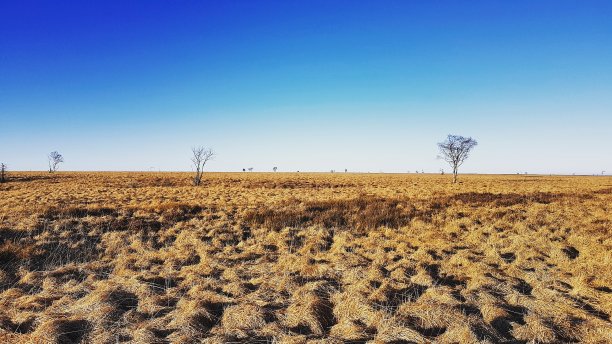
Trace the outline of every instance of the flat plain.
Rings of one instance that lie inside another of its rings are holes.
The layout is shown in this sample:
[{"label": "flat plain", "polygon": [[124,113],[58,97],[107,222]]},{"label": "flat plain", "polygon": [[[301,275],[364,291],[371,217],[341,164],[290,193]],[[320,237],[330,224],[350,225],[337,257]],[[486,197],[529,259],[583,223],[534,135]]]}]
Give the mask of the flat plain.
[{"label": "flat plain", "polygon": [[201,187],[191,186],[191,173],[35,173],[15,172],[8,183],[0,184],[0,342],[19,343],[239,343],[243,342],[314,343],[500,343],[612,342],[612,178],[509,175],[459,175],[459,184],[451,184],[449,175],[402,174],[300,173],[206,173]]}]

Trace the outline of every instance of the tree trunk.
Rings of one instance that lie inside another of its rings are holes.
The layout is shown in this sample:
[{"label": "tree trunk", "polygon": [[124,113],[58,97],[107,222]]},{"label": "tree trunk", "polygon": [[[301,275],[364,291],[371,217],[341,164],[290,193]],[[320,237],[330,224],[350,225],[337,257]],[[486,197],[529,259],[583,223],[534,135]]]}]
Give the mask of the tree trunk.
[{"label": "tree trunk", "polygon": [[199,186],[201,183],[202,176],[203,174],[203,170],[202,172],[199,168],[196,170],[196,174],[194,178],[194,184],[195,186]]}]

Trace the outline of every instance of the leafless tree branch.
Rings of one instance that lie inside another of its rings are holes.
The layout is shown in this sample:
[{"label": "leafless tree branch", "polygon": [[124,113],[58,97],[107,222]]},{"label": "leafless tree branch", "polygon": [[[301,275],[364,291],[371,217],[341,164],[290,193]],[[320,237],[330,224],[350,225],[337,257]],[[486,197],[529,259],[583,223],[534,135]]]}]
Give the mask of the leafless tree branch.
[{"label": "leafless tree branch", "polygon": [[439,150],[441,155],[439,157],[447,162],[452,167],[453,179],[453,183],[456,183],[457,179],[458,169],[469,156],[470,151],[479,143],[470,137],[465,137],[457,135],[448,135],[445,141],[438,143]]},{"label": "leafless tree branch", "polygon": [[196,174],[194,177],[194,185],[199,186],[201,182],[204,171],[204,167],[208,161],[214,158],[215,154],[210,148],[205,148],[201,146],[196,147],[192,147],[192,151],[193,155],[191,159],[196,170]]},{"label": "leafless tree branch", "polygon": [[48,156],[49,169],[49,173],[56,172],[59,164],[63,162],[64,162],[63,156],[59,153],[56,151],[52,151]]}]

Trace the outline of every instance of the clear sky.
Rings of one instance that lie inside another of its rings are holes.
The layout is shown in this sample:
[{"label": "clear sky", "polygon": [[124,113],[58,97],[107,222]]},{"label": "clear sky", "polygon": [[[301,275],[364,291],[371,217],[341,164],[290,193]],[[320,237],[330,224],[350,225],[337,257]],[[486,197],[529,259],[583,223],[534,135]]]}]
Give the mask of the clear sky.
[{"label": "clear sky", "polygon": [[250,166],[257,171],[270,171],[274,165],[281,171],[324,171],[335,170],[400,172],[420,170],[433,173],[446,166],[437,158],[437,143],[450,133],[474,137],[480,142],[463,168],[463,172],[495,173],[612,173],[612,1],[454,1],[247,1],[19,1],[0,1],[0,159],[14,170],[46,170],[46,154],[55,149],[65,156],[64,170],[190,170],[190,147],[196,145],[212,146],[218,157],[207,168],[217,171],[237,171]]}]

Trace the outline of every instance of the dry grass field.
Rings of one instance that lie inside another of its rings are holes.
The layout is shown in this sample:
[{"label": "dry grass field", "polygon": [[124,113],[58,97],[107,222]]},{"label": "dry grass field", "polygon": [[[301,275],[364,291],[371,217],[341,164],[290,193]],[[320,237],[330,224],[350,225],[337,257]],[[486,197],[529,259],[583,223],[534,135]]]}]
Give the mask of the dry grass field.
[{"label": "dry grass field", "polygon": [[450,176],[433,175],[253,173],[209,173],[199,187],[191,186],[191,174],[173,173],[11,173],[11,181],[0,185],[0,342],[17,343],[243,343],[389,343],[612,342],[612,177],[461,176],[457,185],[450,184]]}]

